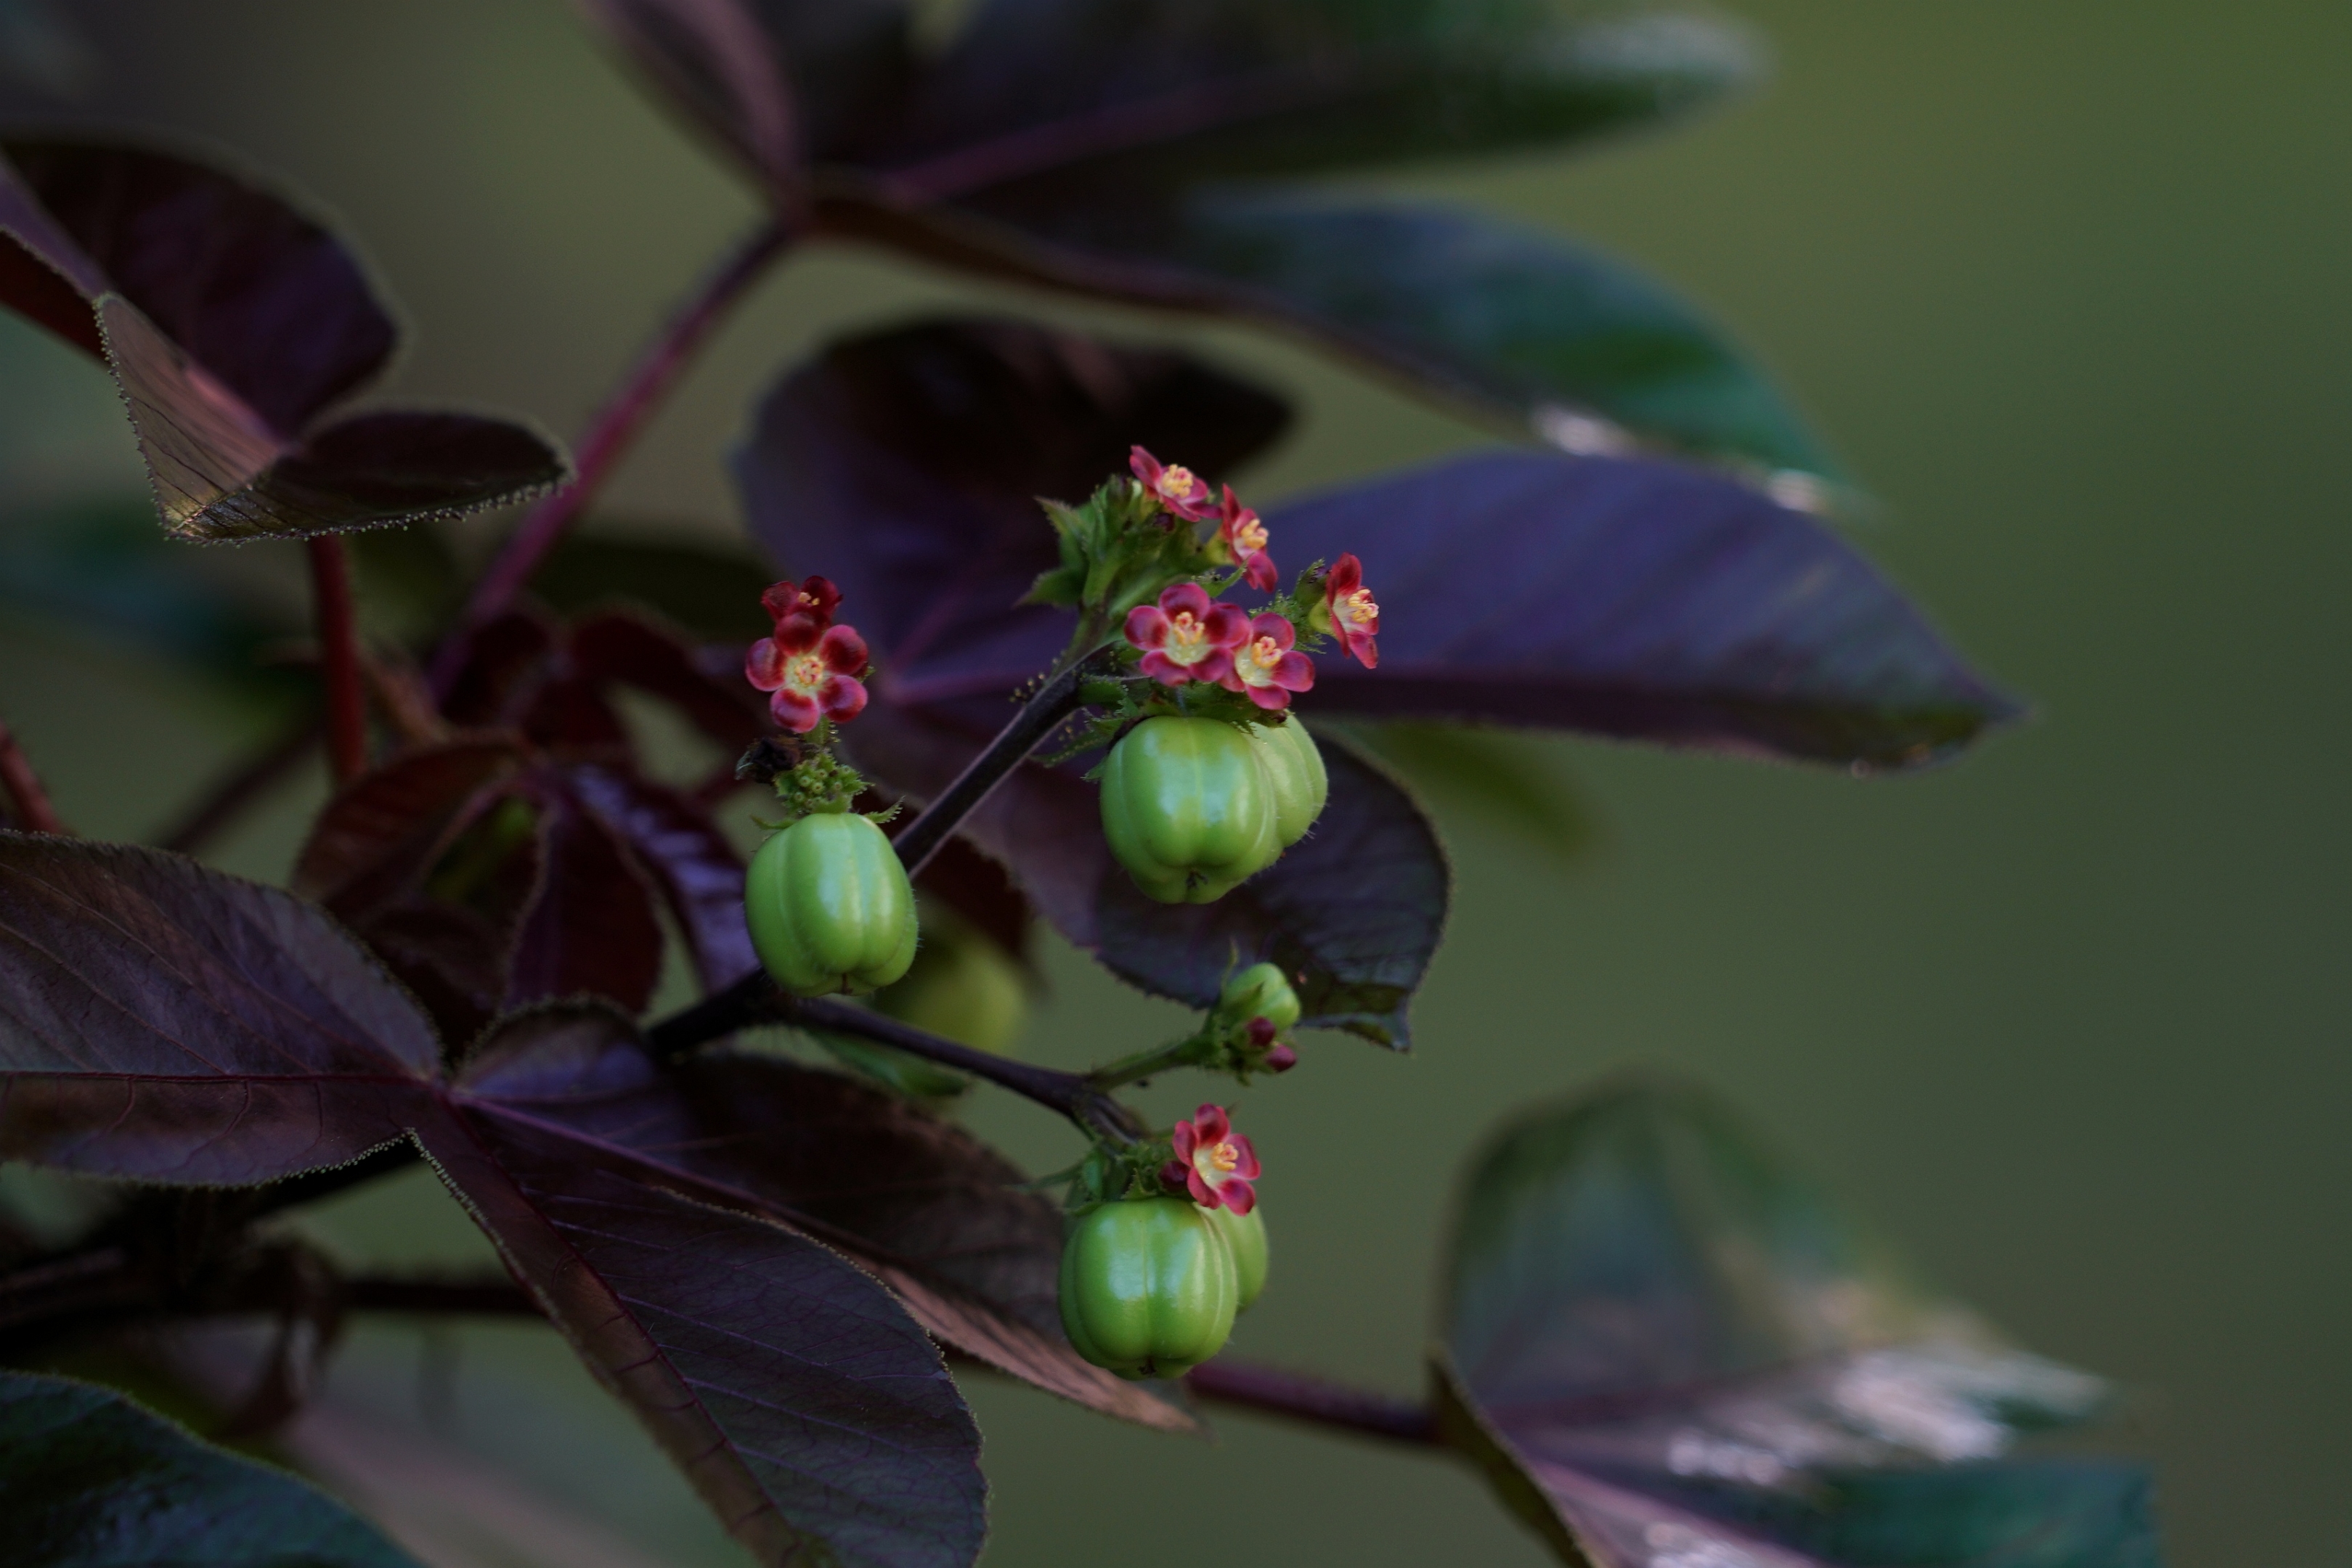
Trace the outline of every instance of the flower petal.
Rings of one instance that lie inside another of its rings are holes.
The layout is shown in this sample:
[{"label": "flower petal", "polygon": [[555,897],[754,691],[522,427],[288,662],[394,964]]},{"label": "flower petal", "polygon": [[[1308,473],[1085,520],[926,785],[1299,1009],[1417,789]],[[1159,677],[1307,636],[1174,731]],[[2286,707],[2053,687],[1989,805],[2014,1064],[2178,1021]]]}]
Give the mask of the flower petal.
[{"label": "flower petal", "polygon": [[1247,613],[1238,606],[1220,602],[1206,610],[1204,623],[1204,638],[1213,646],[1223,649],[1237,648],[1249,639],[1251,625]]},{"label": "flower petal", "polygon": [[1287,651],[1296,644],[1296,630],[1286,618],[1274,612],[1265,612],[1253,617],[1249,624],[1250,638],[1272,637],[1277,647]]},{"label": "flower petal", "polygon": [[1304,653],[1293,651],[1284,653],[1276,663],[1271,675],[1273,685],[1293,692],[1305,692],[1312,689],[1315,683],[1316,668],[1311,659]]},{"label": "flower petal", "polygon": [[819,644],[819,653],[827,669],[838,674],[861,676],[870,662],[867,645],[860,634],[847,624],[834,625],[824,632]]},{"label": "flower petal", "polygon": [[1187,1170],[1186,1184],[1189,1194],[1196,1204],[1204,1208],[1214,1209],[1222,1206],[1219,1191],[1204,1180],[1197,1170]]},{"label": "flower petal", "polygon": [[1172,617],[1188,611],[1196,621],[1206,621],[1212,616],[1212,601],[1206,591],[1196,582],[1180,582],[1163,591],[1159,597],[1159,608],[1168,616]]},{"label": "flower petal", "polygon": [[786,688],[774,691],[770,699],[771,713],[780,727],[793,734],[806,734],[815,727],[822,716],[818,704],[806,694]]},{"label": "flower petal", "polygon": [[1276,685],[1247,685],[1240,687],[1257,706],[1267,711],[1283,711],[1289,706],[1290,693]]},{"label": "flower petal", "polygon": [[1255,1206],[1255,1189],[1248,1181],[1234,1180],[1226,1183],[1219,1188],[1218,1195],[1225,1207],[1239,1216],[1247,1216]]},{"label": "flower petal", "polygon": [[1194,1129],[1191,1122],[1180,1120],[1175,1124],[1171,1134],[1171,1145],[1178,1159],[1188,1162],[1192,1160],[1198,1145]]},{"label": "flower petal", "polygon": [[845,722],[856,716],[866,706],[868,696],[867,689],[862,682],[851,676],[835,674],[827,677],[818,689],[817,698],[826,716],[837,722]]},{"label": "flower petal", "polygon": [[1153,605],[1138,605],[1130,610],[1125,622],[1124,633],[1129,643],[1139,649],[1157,649],[1164,645],[1169,631],[1169,618],[1163,611]]},{"label": "flower petal", "polygon": [[1271,591],[1277,587],[1279,580],[1278,569],[1270,555],[1265,552],[1257,552],[1247,557],[1245,564],[1245,579],[1251,586],[1261,591]]},{"label": "flower petal", "polygon": [[1141,673],[1162,684],[1172,686],[1184,685],[1194,678],[1198,666],[1188,667],[1176,663],[1162,653],[1155,650],[1143,654],[1139,666]]},{"label": "flower petal", "polygon": [[772,638],[762,638],[754,643],[748,651],[745,663],[745,675],[750,684],[759,690],[772,692],[784,683],[785,656]]},{"label": "flower petal", "polygon": [[772,639],[781,651],[787,654],[801,654],[816,646],[824,634],[826,628],[814,615],[796,612],[778,622]]},{"label": "flower petal", "polygon": [[1222,1107],[1213,1104],[1202,1104],[1191,1123],[1193,1134],[1204,1145],[1213,1145],[1226,1139],[1231,1130],[1229,1118]]},{"label": "flower petal", "polygon": [[1228,1179],[1244,1182],[1253,1181],[1260,1176],[1262,1167],[1250,1139],[1245,1135],[1235,1134],[1224,1141],[1232,1145],[1237,1155],[1237,1162]]}]

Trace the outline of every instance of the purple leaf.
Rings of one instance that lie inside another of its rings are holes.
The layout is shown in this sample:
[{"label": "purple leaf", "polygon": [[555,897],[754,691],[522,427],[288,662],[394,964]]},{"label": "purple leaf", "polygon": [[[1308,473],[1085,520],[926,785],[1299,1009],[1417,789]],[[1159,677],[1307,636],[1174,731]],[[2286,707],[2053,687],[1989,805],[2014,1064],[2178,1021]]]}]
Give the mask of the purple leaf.
[{"label": "purple leaf", "polygon": [[[568,634],[569,659],[575,677],[599,692],[614,686],[629,686],[665,701],[701,732],[729,752],[739,753],[770,727],[765,698],[742,677],[741,656],[752,639],[727,651],[730,656],[723,669],[714,669],[698,649],[676,632],[630,612],[604,611],[573,622]],[[757,592],[748,601],[756,612]]]},{"label": "purple leaf", "polygon": [[1079,1359],[1061,1332],[1055,1291],[1063,1222],[1055,1206],[1019,1188],[1022,1174],[956,1126],[852,1080],[751,1052],[715,1052],[659,1071],[619,1019],[587,1009],[557,1009],[510,1026],[509,1049],[470,1071],[471,1092],[587,1141],[625,1149],[635,1157],[707,1186],[715,1201],[763,1213],[851,1255],[893,1287],[916,1318],[940,1340],[1017,1377],[1106,1413],[1165,1429],[1192,1430],[1194,1423],[1178,1408]]},{"label": "purple leaf", "polygon": [[719,989],[759,967],[743,912],[745,865],[703,809],[675,790],[616,770],[583,767],[567,771],[566,783],[571,795],[630,847],[638,863],[653,877],[686,937],[705,990]]},{"label": "purple leaf", "polygon": [[752,528],[788,574],[825,574],[844,591],[841,618],[857,626],[885,670],[878,695],[902,703],[976,695],[995,698],[1040,670],[1067,638],[1066,612],[1014,604],[1058,556],[1035,497],[1080,501],[1126,464],[1134,443],[1214,476],[1268,446],[1287,423],[1287,410],[1272,395],[1178,354],[1124,349],[1003,320],[944,319],[847,340],[786,380],[768,398],[735,465]]},{"label": "purple leaf", "polygon": [[2020,1430],[2082,1419],[2101,1403],[2097,1381],[2006,1347],[1961,1308],[1920,1298],[1838,1214],[1710,1101],[1692,1091],[1631,1082],[1520,1122],[1489,1149],[1468,1179],[1453,1249],[1441,1376],[1449,1440],[1471,1453],[1566,1560],[1611,1568],[1650,1568],[1662,1558],[1787,1567],[1905,1563],[1928,1568],[2154,1568],[2145,1481],[2133,1468],[2083,1462],[2032,1464],[2003,1458]]},{"label": "purple leaf", "polygon": [[312,904],[162,852],[0,832],[0,1155],[84,1173],[172,1184],[231,1185],[257,1183],[351,1159],[401,1136],[437,1066],[438,1042],[406,995],[347,934]]},{"label": "purple leaf", "polygon": [[0,832],[0,1155],[98,1176],[210,1185],[252,1184],[345,1161],[402,1135],[414,1136],[494,1239],[509,1267],[600,1376],[646,1423],[739,1540],[765,1561],[831,1561],[851,1568],[962,1568],[977,1556],[985,1521],[973,1424],[926,1332],[872,1276],[730,1186],[697,1177],[665,1146],[640,1155],[599,1128],[562,1125],[566,1103],[607,1102],[616,1084],[658,1076],[617,1019],[593,1013],[601,1048],[582,1051],[548,1034],[578,1015],[527,1015],[476,1056],[477,1071],[459,1086],[437,1082],[438,1044],[411,1000],[317,907],[163,853]]},{"label": "purple leaf", "polygon": [[1944,758],[2021,710],[1975,675],[1874,568],[1822,526],[1741,486],[1668,464],[1495,452],[1349,486],[1280,508],[1268,524],[1285,562],[1356,552],[1381,607],[1381,668],[1370,673],[1337,655],[1322,658],[1308,712],[1506,722],[1717,749],[1895,768]]},{"label": "purple leaf", "polygon": [[328,906],[345,920],[356,920],[411,890],[525,762],[511,739],[488,736],[399,754],[339,790],[319,815],[297,860],[291,882],[296,891]]},{"label": "purple leaf", "polygon": [[169,1563],[177,1568],[416,1568],[415,1563],[365,1521],[309,1483],[279,1469],[215,1447],[108,1388],[65,1378],[0,1371],[0,1529],[16,1568],[99,1568],[100,1564]]},{"label": "purple leaf", "polygon": [[836,154],[896,99],[913,66],[912,6],[904,0],[579,0],[685,115],[743,163],[770,190],[789,194],[805,179],[805,154]]},{"label": "purple leaf", "polygon": [[0,144],[0,301],[108,361],[125,400],[167,528],[180,537],[205,541],[310,535],[455,515],[523,498],[562,480],[563,461],[542,438],[515,424],[457,414],[371,413],[320,426],[321,416],[383,372],[396,334],[355,261],[331,235],[277,197],[235,177],[166,153],[107,144],[16,141]]},{"label": "purple leaf", "polygon": [[663,939],[649,887],[618,833],[572,793],[568,779],[544,772],[533,777],[529,790],[540,810],[540,879],[520,923],[509,974],[506,1005],[509,1009],[578,995],[604,998],[633,1015],[644,1009],[659,977]]}]

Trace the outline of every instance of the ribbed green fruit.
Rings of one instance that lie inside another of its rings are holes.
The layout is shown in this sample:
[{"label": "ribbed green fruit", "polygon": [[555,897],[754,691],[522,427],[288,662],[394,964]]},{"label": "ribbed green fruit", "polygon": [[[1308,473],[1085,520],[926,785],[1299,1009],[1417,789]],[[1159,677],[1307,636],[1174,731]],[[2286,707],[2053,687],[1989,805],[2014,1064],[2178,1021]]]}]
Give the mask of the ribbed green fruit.
[{"label": "ribbed green fruit", "polygon": [[1236,1312],[1247,1309],[1263,1292],[1268,1268],[1268,1243],[1262,1207],[1255,1207],[1245,1216],[1225,1207],[1203,1211],[1221,1232],[1233,1257],[1236,1276]]},{"label": "ribbed green fruit", "polygon": [[1239,1284],[1232,1249],[1208,1214],[1185,1198],[1160,1197],[1104,1204],[1073,1223],[1062,1256],[1059,1288],[1062,1320],[1074,1347],[1088,1361],[1128,1378],[1174,1377],[1219,1352],[1229,1336],[1239,1301]]},{"label": "ribbed green fruit", "polygon": [[1283,725],[1255,727],[1251,733],[1259,745],[1261,760],[1266,770],[1276,802],[1277,841],[1286,849],[1306,835],[1325,807],[1328,793],[1328,772],[1319,750],[1303,723],[1293,714]]},{"label": "ribbed green fruit", "polygon": [[754,856],[746,882],[746,915],[754,946],[765,967],[780,987],[796,996],[863,993],[900,978],[911,966],[919,943],[916,907],[908,880],[887,837],[867,818],[846,812],[807,816],[772,836]]},{"label": "ribbed green fruit", "polygon": [[1125,735],[1112,749],[1102,777],[1101,811],[1108,846],[1147,895],[1163,903],[1211,903],[1279,856],[1276,804],[1259,747],[1240,728],[1218,720],[1169,716],[1149,718]]},{"label": "ribbed green fruit", "polygon": [[1221,1019],[1242,1021],[1256,1017],[1265,1017],[1278,1031],[1295,1027],[1302,1015],[1302,1006],[1288,977],[1277,964],[1263,962],[1242,970],[1224,984],[1215,1010]]}]

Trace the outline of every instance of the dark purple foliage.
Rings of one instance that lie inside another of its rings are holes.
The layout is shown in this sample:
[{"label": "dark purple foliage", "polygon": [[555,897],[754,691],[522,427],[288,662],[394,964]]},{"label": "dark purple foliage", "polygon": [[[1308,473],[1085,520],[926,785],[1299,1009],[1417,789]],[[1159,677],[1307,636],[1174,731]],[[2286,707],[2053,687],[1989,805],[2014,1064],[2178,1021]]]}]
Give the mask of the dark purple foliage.
[{"label": "dark purple foliage", "polygon": [[1461,1205],[1447,1284],[1443,1382],[1449,1439],[1478,1458],[1501,1493],[1570,1562],[1602,1568],[1651,1568],[1661,1560],[1824,1568],[2155,1568],[2146,1477],[2134,1467],[2078,1460],[2027,1462],[2004,1458],[2019,1432],[2082,1419],[2103,1402],[2097,1381],[2007,1347],[1963,1309],[1919,1296],[1845,1220],[1703,1094],[1636,1081],[1530,1117],[1503,1134],[1473,1169]]},{"label": "dark purple foliage", "polygon": [[178,536],[204,541],[320,534],[465,513],[524,498],[563,477],[563,461],[543,438],[516,424],[469,415],[374,412],[321,424],[332,409],[383,373],[397,333],[349,251],[320,225],[243,179],[170,153],[109,143],[13,140],[0,145],[0,301],[107,362],[122,392],[166,526]]}]

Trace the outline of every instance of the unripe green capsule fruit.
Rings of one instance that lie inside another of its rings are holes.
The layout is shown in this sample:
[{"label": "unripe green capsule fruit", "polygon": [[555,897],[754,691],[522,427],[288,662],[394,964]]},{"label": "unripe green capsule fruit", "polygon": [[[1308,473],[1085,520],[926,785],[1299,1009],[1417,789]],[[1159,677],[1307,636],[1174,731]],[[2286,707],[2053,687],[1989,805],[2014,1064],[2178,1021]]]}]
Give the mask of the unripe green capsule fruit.
[{"label": "unripe green capsule fruit", "polygon": [[1101,807],[1106,837],[1114,853],[1147,895],[1162,903],[1211,903],[1279,856],[1276,804],[1258,746],[1242,729],[1218,720],[1160,716],[1139,724],[1114,746],[1102,775]]},{"label": "unripe green capsule fruit", "polygon": [[1217,1354],[1230,1334],[1238,1301],[1237,1272],[1231,1247],[1208,1214],[1185,1198],[1160,1197],[1104,1204],[1074,1222],[1065,1244],[1058,1285],[1065,1332],[1084,1359],[1127,1377],[1175,1376]]},{"label": "unripe green capsule fruit", "polygon": [[1295,1027],[1303,1014],[1299,1000],[1285,972],[1273,962],[1263,962],[1242,970],[1224,984],[1215,1011],[1220,1019],[1243,1022],[1258,1016],[1267,1019],[1278,1031]]},{"label": "unripe green capsule fruit", "polygon": [[1276,802],[1277,842],[1286,849],[1306,835],[1324,809],[1328,794],[1328,772],[1320,752],[1303,723],[1294,715],[1279,726],[1258,726],[1250,732],[1258,744]]},{"label": "unripe green capsule fruit", "polygon": [[867,818],[846,812],[807,816],[771,837],[753,858],[746,882],[746,915],[755,949],[777,985],[796,996],[863,993],[900,978],[911,966],[919,942],[915,903],[906,873],[887,837]]},{"label": "unripe green capsule fruit", "polygon": [[1247,1309],[1263,1292],[1268,1268],[1268,1240],[1261,1204],[1244,1216],[1225,1207],[1203,1211],[1222,1234],[1232,1255],[1236,1275],[1236,1312]]},{"label": "unripe green capsule fruit", "polygon": [[905,977],[877,992],[872,1004],[877,1009],[925,1030],[983,1051],[1002,1054],[1011,1047],[1027,1023],[1029,990],[1020,967],[997,944],[943,906],[928,905],[921,914],[922,945]]}]

